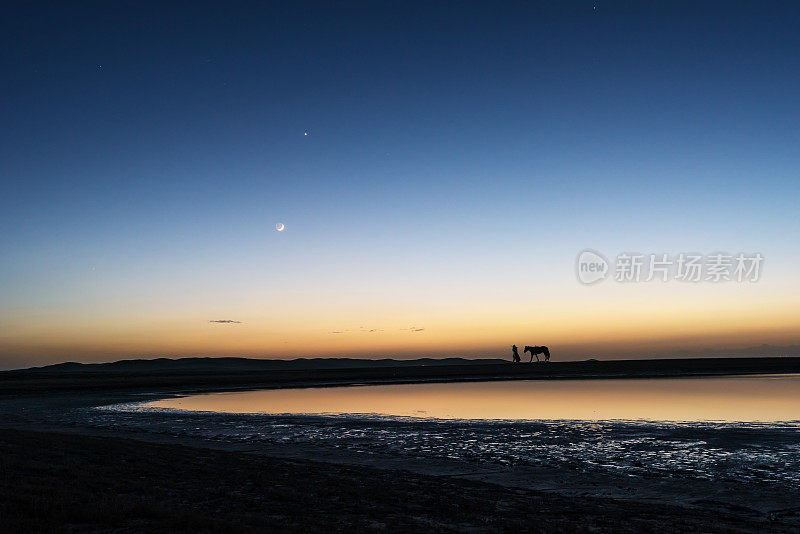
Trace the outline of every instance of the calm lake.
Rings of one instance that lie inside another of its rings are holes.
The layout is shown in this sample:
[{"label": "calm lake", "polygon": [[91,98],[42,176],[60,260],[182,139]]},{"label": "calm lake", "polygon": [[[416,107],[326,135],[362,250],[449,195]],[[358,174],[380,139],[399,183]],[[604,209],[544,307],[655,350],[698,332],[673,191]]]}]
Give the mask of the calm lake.
[{"label": "calm lake", "polygon": [[800,375],[760,375],[750,376],[655,379],[582,380],[550,380],[417,384],[264,390],[205,394],[161,400],[140,404],[144,408],[240,414],[254,413],[265,414],[363,415],[431,419],[508,420],[576,420],[597,421],[620,420],[669,421],[776,422],[800,421]]}]

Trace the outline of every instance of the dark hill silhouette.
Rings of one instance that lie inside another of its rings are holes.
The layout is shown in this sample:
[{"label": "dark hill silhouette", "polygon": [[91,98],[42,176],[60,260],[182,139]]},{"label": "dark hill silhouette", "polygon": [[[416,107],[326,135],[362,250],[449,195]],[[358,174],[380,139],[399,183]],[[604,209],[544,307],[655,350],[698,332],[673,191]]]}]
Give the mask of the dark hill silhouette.
[{"label": "dark hill silhouette", "polygon": [[[117,372],[151,373],[170,372],[258,371],[359,369],[430,366],[465,366],[510,363],[507,359],[497,358],[471,359],[454,357],[446,358],[424,358],[405,360],[390,359],[330,358],[264,359],[236,357],[199,357],[169,358],[163,357],[152,359],[128,359],[105,363],[89,363],[67,362],[24,369],[0,371],[0,375],[19,373],[72,373]],[[632,362],[644,360],[697,360],[741,358],[800,357],[800,345],[776,346],[764,344],[750,347],[676,351],[665,353],[643,352],[638,359],[626,358],[622,361]],[[590,353],[579,361],[589,362],[601,360],[609,361],[615,358],[601,358]]]},{"label": "dark hill silhouette", "polygon": [[324,359],[260,360],[241,358],[194,358],[143,360],[127,360],[104,364],[85,364],[69,363],[26,370],[0,372],[0,394],[27,394],[39,392],[90,391],[209,391],[245,388],[330,386],[334,385],[501,380],[578,379],[740,375],[747,374],[800,373],[800,358],[782,357],[750,358],[709,358],[581,361],[551,362],[546,365],[516,365],[506,360],[470,360],[458,358],[403,360]]}]

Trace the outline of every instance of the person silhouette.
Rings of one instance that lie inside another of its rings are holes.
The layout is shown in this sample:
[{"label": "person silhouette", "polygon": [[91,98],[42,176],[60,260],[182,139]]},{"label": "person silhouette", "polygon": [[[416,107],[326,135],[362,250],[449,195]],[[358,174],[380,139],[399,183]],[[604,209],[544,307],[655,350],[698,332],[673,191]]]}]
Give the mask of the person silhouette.
[{"label": "person silhouette", "polygon": [[512,345],[512,355],[513,361],[514,363],[518,363],[521,361],[520,357],[518,353],[518,348],[516,345]]}]

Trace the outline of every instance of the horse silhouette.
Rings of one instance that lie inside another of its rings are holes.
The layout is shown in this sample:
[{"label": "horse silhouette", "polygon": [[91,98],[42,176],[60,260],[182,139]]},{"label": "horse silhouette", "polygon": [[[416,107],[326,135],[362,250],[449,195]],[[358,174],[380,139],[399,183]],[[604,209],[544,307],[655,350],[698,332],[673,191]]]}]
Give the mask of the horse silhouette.
[{"label": "horse silhouette", "polygon": [[544,354],[544,361],[549,361],[550,357],[550,353],[548,347],[544,346],[525,346],[523,353],[531,352],[531,357],[529,363],[532,362],[534,356],[536,356],[537,362],[540,361],[538,354]]}]

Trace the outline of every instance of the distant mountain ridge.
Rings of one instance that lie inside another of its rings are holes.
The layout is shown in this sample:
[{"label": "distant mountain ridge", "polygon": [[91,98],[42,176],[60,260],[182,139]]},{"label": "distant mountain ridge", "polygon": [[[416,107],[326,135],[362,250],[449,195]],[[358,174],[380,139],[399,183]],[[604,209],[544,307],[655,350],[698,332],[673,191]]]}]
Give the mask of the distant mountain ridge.
[{"label": "distant mountain ridge", "polygon": [[[28,368],[0,371],[0,375],[19,373],[65,373],[122,372],[184,372],[302,370],[377,368],[425,366],[477,365],[509,363],[511,359],[495,358],[472,359],[457,357],[435,358],[422,358],[406,360],[394,359],[328,358],[265,359],[237,357],[190,357],[172,358],[163,357],[152,359],[128,359],[102,363],[90,363],[68,362]],[[756,358],[783,357],[800,357],[800,345],[779,346],[765,344],[758,346],[686,350],[677,350],[666,352],[642,351],[637,358],[631,358],[629,354],[612,355],[608,354],[595,354],[587,350],[585,356],[576,358],[574,354],[568,354],[565,362],[591,361],[657,359]]]},{"label": "distant mountain ridge", "polygon": [[408,360],[382,359],[334,358],[300,358],[289,360],[228,357],[186,357],[180,358],[133,359],[102,363],[89,363],[67,362],[38,367],[8,371],[3,373],[26,372],[54,372],[65,373],[120,372],[221,371],[262,371],[292,369],[297,370],[340,369],[421,366],[471,365],[494,364],[508,361],[501,359],[428,358]]}]

